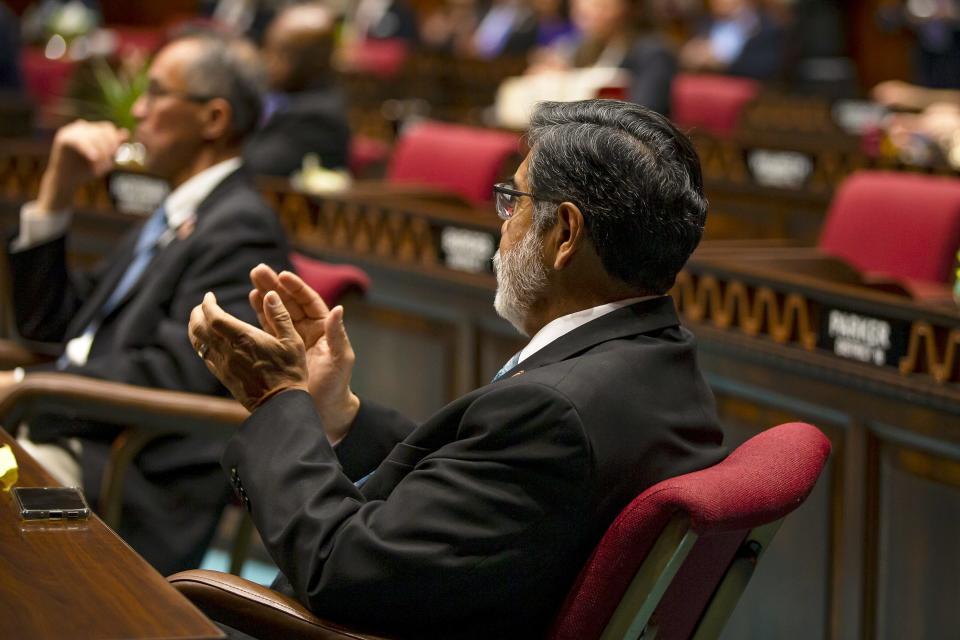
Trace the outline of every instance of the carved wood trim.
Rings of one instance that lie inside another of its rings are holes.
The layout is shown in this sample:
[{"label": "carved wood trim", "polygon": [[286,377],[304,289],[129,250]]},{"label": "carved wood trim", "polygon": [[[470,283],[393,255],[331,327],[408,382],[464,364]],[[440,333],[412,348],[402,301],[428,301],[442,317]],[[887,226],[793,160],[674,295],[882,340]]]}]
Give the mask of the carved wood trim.
[{"label": "carved wood trim", "polygon": [[[899,361],[899,370],[905,375],[913,373],[927,373],[939,383],[960,380],[957,369],[960,364],[960,329],[938,330],[927,321],[915,321],[912,325],[907,355]],[[947,335],[938,339],[938,333]]]},{"label": "carved wood trim", "polygon": [[[756,286],[735,278],[722,278],[712,273],[696,274],[684,269],[679,275],[672,292],[681,313],[691,322],[707,322],[718,329],[738,331],[748,336],[769,336],[775,343],[796,346],[808,351],[816,350],[819,334],[819,310],[822,303],[813,298],[794,292],[775,288],[771,286]],[[900,359],[897,369],[901,375],[920,375],[929,377],[939,384],[960,382],[960,329],[934,325],[922,318],[911,322],[907,355]]]},{"label": "carved wood trim", "polygon": [[769,287],[753,287],[736,280],[725,282],[713,275],[695,276],[685,269],[678,276],[673,292],[679,310],[692,321],[708,321],[720,329],[735,328],[750,336],[768,335],[779,344],[794,343],[807,350],[814,350],[817,342],[817,332],[812,310],[808,300],[799,294],[786,292],[778,292]]}]

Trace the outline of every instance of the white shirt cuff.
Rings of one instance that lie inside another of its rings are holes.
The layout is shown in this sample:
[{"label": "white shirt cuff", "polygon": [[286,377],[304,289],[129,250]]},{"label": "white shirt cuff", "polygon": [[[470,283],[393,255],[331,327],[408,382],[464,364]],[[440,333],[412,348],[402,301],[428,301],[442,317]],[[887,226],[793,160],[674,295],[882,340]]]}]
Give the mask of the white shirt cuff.
[{"label": "white shirt cuff", "polygon": [[45,213],[38,212],[35,200],[23,205],[20,211],[20,226],[19,235],[13,241],[10,247],[12,251],[21,251],[46,242],[65,234],[69,226],[73,214],[69,211],[56,211]]}]

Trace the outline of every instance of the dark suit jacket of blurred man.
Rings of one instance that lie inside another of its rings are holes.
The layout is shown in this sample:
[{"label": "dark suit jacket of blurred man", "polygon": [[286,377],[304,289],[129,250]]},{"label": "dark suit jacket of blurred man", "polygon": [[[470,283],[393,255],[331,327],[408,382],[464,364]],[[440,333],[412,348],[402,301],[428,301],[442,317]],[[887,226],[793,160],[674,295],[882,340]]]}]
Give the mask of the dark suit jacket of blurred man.
[{"label": "dark suit jacket of blurred man", "polygon": [[317,154],[323,167],[329,169],[348,169],[350,133],[345,97],[338,89],[330,85],[322,85],[300,92],[285,94],[284,104],[275,110],[258,130],[247,139],[244,149],[244,163],[254,174],[288,176],[301,168],[304,156],[311,152]]},{"label": "dark suit jacket of blurred man", "polygon": [[609,523],[643,489],[663,479],[717,463],[724,454],[712,395],[698,369],[693,336],[680,326],[671,297],[660,296],[614,310],[571,331],[531,355],[500,380],[461,397],[418,426],[398,414],[364,400],[348,435],[333,449],[329,446],[309,395],[300,391],[283,392],[260,406],[227,447],[222,462],[282,573],[274,586],[300,599],[319,615],[393,636],[417,638],[541,638],[570,585]]},{"label": "dark suit jacket of blurred man", "polygon": [[[63,371],[107,380],[159,388],[225,395],[224,389],[193,350],[186,333],[189,313],[207,291],[214,291],[219,302],[244,320],[256,321],[247,301],[250,269],[262,262],[289,269],[287,243],[277,218],[255,190],[243,169],[227,175],[198,206],[192,234],[184,226],[156,253],[142,277],[113,311],[100,322],[85,365],[67,365]],[[217,463],[225,441],[173,435],[151,444],[139,455],[125,482],[121,535],[163,574],[198,565],[214,529],[227,490]],[[26,250],[9,253],[14,310],[21,337],[33,340],[63,343],[84,333],[92,318],[98,313],[130,263],[141,227],[131,231],[91,275],[73,274],[67,265],[65,235]],[[101,477],[118,427],[49,415],[30,420],[30,438],[35,442],[54,442],[76,436],[82,444],[81,467],[86,495],[94,500],[100,493]]]}]

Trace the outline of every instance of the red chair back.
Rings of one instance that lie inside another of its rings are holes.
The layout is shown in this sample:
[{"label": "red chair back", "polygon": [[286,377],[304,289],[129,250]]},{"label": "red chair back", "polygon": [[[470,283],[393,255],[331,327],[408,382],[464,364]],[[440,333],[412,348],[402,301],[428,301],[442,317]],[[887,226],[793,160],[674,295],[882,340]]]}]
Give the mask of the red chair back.
[{"label": "red chair back", "polygon": [[389,157],[389,145],[384,141],[369,137],[362,134],[355,134],[351,138],[348,163],[351,174],[356,178],[366,177],[373,167],[379,167],[381,171]]},{"label": "red chair back", "polygon": [[[809,495],[826,462],[831,447],[828,439],[815,427],[802,423],[788,423],[765,431],[742,444],[723,461],[707,469],[665,480],[646,490],[621,512],[599,543],[562,606],[549,636],[553,640],[587,640],[600,638],[611,621],[645,608],[650,619],[657,626],[657,640],[689,638],[710,606],[746,537],[758,528],[776,522],[798,507]],[[643,607],[631,607],[632,591],[651,557],[666,547],[682,564],[670,566],[676,571],[644,597]],[[632,628],[631,637],[639,637],[642,628]],[[675,539],[679,551],[673,550],[668,538]]]},{"label": "red chair back", "polygon": [[409,46],[407,42],[401,39],[365,39],[355,45],[351,52],[352,56],[351,65],[355,71],[373,74],[385,78],[391,78],[398,75],[409,55]]},{"label": "red chair back", "polygon": [[344,295],[351,292],[362,294],[366,292],[370,284],[370,279],[364,271],[352,265],[327,263],[307,256],[297,252],[291,252],[290,259],[295,271],[302,279],[320,295],[328,306],[335,306]]},{"label": "red chair back", "polygon": [[733,133],[739,122],[740,115],[745,105],[754,99],[759,92],[760,85],[756,80],[729,76],[702,74],[678,74],[671,85],[671,110],[672,118],[679,127],[700,129],[716,135],[725,136]]},{"label": "red chair back", "polygon": [[862,171],[846,179],[833,198],[818,244],[824,252],[843,258],[862,271],[882,273],[905,279],[932,282],[950,282],[956,252],[960,246],[960,179],[912,174],[901,172]]},{"label": "red chair back", "polygon": [[481,204],[492,200],[492,186],[502,174],[507,160],[518,154],[519,137],[513,133],[428,121],[411,126],[399,140],[389,164],[386,177],[388,182],[427,185],[458,194],[474,204]]},{"label": "red chair back", "polygon": [[27,93],[41,109],[52,109],[66,94],[68,85],[77,64],[68,59],[59,59],[51,60],[46,57],[42,48],[26,47],[21,50],[21,62]]}]

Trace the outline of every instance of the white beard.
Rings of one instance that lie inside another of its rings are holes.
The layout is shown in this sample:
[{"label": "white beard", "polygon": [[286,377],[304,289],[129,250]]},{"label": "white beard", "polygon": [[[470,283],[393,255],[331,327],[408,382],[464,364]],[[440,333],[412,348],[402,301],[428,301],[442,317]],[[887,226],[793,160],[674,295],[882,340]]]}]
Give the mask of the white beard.
[{"label": "white beard", "polygon": [[494,304],[496,312],[518,330],[521,334],[526,335],[523,325],[534,303],[547,286],[548,272],[542,261],[543,242],[534,229],[529,229],[519,243],[514,248],[502,254],[498,249],[493,258],[493,265],[497,280],[497,289]]}]

